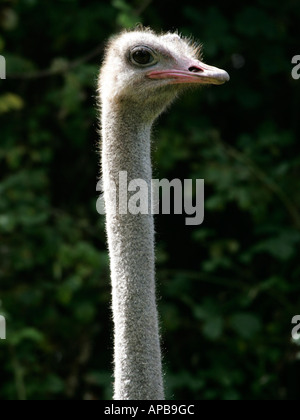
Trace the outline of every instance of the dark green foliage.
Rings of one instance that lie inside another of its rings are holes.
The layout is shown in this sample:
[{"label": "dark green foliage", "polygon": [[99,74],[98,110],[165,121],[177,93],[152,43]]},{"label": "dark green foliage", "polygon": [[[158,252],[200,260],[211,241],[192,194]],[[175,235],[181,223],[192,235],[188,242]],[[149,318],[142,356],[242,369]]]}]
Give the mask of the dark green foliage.
[{"label": "dark green foliage", "polygon": [[248,399],[300,399],[299,344],[291,340],[292,317],[300,313],[300,241],[299,112],[300,82],[291,78],[291,57],[300,53],[299,38],[300,4],[294,1],[276,3],[266,0],[242,3],[232,0],[215,4],[189,0],[175,5],[174,1],[142,1],[56,0],[45,2],[34,0],[10,0],[0,2],[0,53],[7,59],[7,80],[0,80],[0,311],[7,319],[7,341],[0,341],[0,399],[111,399],[112,365],[112,327],[110,305],[109,266],[103,220],[96,212],[96,185],[99,175],[96,93],[96,81],[104,42],[114,31],[142,22],[158,30],[178,29],[185,35],[192,34],[204,44],[204,59],[210,64],[225,68],[231,75],[231,82],[221,87],[211,87],[185,96],[160,120],[155,129],[154,156],[155,178],[205,178],[206,211],[204,224],[198,227],[186,227],[182,216],[157,216],[157,276],[168,398],[225,400]]}]

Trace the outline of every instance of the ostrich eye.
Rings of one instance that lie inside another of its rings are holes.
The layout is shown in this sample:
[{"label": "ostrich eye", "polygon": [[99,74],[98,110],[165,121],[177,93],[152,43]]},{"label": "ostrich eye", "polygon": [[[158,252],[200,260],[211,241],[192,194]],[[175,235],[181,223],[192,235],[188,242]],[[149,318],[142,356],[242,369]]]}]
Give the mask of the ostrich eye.
[{"label": "ostrich eye", "polygon": [[144,48],[138,48],[134,49],[131,53],[131,61],[135,64],[137,64],[141,66],[146,66],[154,63],[155,59],[154,59],[152,51],[147,48],[143,47]]}]

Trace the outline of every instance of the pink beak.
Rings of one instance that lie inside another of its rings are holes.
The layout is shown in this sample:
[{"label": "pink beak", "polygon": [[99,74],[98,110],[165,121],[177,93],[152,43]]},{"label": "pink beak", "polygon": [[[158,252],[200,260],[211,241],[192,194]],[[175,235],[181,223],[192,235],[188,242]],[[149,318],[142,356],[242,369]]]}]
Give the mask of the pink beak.
[{"label": "pink beak", "polygon": [[216,67],[210,66],[199,61],[194,61],[188,68],[184,69],[177,68],[165,70],[150,71],[146,76],[151,79],[169,79],[169,84],[212,84],[219,85],[224,83],[230,80],[228,73],[224,70],[220,69]]}]

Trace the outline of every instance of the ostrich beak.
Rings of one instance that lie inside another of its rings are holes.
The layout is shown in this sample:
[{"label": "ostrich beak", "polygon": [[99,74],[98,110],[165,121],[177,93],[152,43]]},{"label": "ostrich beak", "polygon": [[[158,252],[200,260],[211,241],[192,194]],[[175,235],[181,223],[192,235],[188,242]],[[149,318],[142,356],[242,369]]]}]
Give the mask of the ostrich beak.
[{"label": "ostrich beak", "polygon": [[163,70],[158,70],[147,73],[147,77],[151,79],[168,79],[170,84],[210,84],[219,85],[224,83],[230,80],[228,73],[224,70],[203,63],[195,60],[195,61],[186,66],[182,66],[182,68],[178,68]]}]

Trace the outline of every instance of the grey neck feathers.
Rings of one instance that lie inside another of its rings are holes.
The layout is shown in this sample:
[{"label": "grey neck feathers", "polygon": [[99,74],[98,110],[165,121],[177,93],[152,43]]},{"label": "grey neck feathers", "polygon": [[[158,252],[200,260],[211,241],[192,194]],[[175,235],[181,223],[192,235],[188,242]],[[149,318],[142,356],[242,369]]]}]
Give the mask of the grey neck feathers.
[{"label": "grey neck feathers", "polygon": [[150,151],[151,151],[150,136],[152,121],[137,123],[138,118],[129,111],[130,107],[114,105],[107,100],[102,109],[102,165],[106,214],[106,225],[110,257],[112,288],[112,304],[114,324],[114,353],[115,375],[114,400],[159,400],[164,399],[158,320],[155,292],[154,239],[154,228],[153,217],[150,213],[146,215],[118,214],[118,193],[117,196],[117,212],[115,212],[115,201],[110,181],[114,181],[118,189],[119,171],[127,171],[129,182],[134,179],[144,179],[150,187],[152,175]]}]

